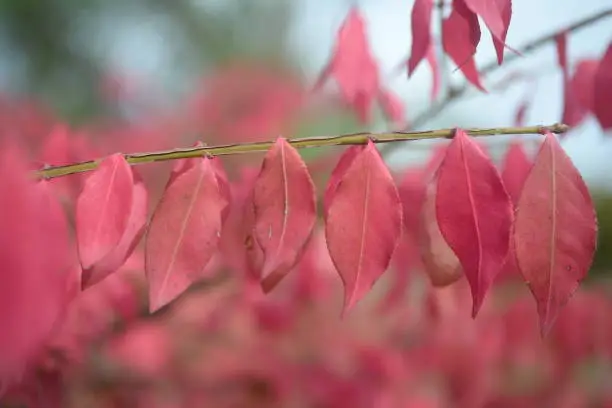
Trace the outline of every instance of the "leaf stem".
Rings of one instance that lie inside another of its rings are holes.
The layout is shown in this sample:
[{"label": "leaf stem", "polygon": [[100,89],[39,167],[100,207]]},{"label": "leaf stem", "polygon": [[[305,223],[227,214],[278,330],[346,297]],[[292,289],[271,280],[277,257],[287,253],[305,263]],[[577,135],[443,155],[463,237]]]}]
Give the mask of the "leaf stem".
[{"label": "leaf stem", "polygon": [[[400,131],[376,133],[363,132],[331,136],[322,136],[293,139],[287,141],[296,148],[310,148],[330,146],[366,144],[369,139],[376,143],[386,143],[402,141],[431,139],[438,138],[453,138],[455,128],[420,131]],[[218,156],[267,151],[275,141],[264,141],[251,143],[222,145],[218,146],[202,146],[161,151],[129,154],[124,154],[126,161],[131,165],[150,163],[199,157],[205,155]],[[557,134],[569,131],[569,126],[562,124],[554,124],[547,126],[484,128],[463,129],[470,135],[475,137],[486,136],[523,134],[542,134],[545,130]],[[101,159],[88,161],[59,166],[48,166],[35,172],[37,177],[47,179],[91,171],[97,168]]]}]

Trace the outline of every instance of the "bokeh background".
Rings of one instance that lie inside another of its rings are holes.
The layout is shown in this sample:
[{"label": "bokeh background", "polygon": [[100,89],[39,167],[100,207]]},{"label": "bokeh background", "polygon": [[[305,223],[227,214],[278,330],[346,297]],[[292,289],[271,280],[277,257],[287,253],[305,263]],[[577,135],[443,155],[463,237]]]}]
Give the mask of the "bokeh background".
[{"label": "bokeh background", "polygon": [[[609,406],[612,401],[606,389],[612,379],[612,330],[608,329],[612,304],[606,294],[612,263],[612,140],[591,117],[565,138],[563,145],[587,181],[596,200],[600,226],[599,250],[589,280],[560,322],[552,341],[539,341],[534,304],[524,286],[511,284],[506,292],[492,295],[494,305],[475,322],[468,318],[469,303],[463,285],[445,293],[411,292],[383,318],[377,305],[395,279],[387,278],[351,319],[338,322],[340,282],[324,259],[311,269],[327,271],[311,288],[296,277],[268,301],[247,302],[222,284],[200,287],[168,311],[145,318],[138,259],[123,268],[123,275],[104,282],[98,291],[85,292],[28,389],[38,389],[36,404],[66,406],[237,406],[375,407],[510,406]],[[213,0],[171,1],[149,0],[1,0],[0,5],[0,112],[2,137],[26,136],[34,152],[59,121],[96,146],[91,152],[136,151],[188,146],[199,140],[212,144],[271,139],[281,134],[290,137],[339,134],[362,130],[382,131],[391,127],[378,109],[372,122],[364,125],[340,103],[333,82],[316,96],[308,91],[331,55],[337,31],[352,5],[358,3],[368,23],[368,34],[386,86],[403,100],[407,120],[428,111],[431,75],[424,62],[410,80],[398,66],[409,54],[411,0]],[[511,126],[522,97],[535,91],[530,84],[516,79],[502,90],[484,94],[474,90],[420,124],[418,128]],[[531,39],[559,30],[578,19],[610,7],[609,0],[515,0],[507,44],[517,48]],[[537,76],[537,89],[526,117],[527,124],[547,124],[560,121],[563,106],[561,73],[557,66],[554,43],[496,70],[485,83],[495,84],[517,71]],[[569,36],[569,60],[601,56],[612,40],[611,17]],[[410,142],[395,150],[388,160],[396,171],[426,161],[435,142]],[[230,177],[240,179],[242,165],[257,166],[261,155],[224,159]],[[447,60],[442,90],[464,83],[461,73]],[[486,33],[476,55],[478,65],[494,60],[494,50]],[[161,193],[167,166],[146,172],[153,192]],[[509,138],[484,138],[494,158],[500,159]],[[157,381],[140,384],[140,377],[122,376],[122,361]],[[303,152],[313,169],[324,165],[322,149]],[[312,303],[288,306],[294,286]],[[215,380],[237,377],[247,379],[220,385]],[[321,187],[329,174],[313,172]],[[328,300],[318,286],[336,294]],[[426,354],[443,356],[429,360],[418,357]],[[507,292],[514,302],[506,306]]]}]

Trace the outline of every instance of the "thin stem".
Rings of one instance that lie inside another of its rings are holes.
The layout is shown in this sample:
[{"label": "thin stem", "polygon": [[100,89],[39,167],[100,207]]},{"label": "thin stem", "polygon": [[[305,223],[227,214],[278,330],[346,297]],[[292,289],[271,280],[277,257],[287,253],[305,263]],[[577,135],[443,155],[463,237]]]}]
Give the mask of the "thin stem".
[{"label": "thin stem", "polygon": [[[369,133],[365,132],[331,136],[322,136],[287,140],[294,148],[308,148],[343,145],[358,145],[365,144],[370,140],[376,143],[382,143],[439,138],[452,138],[456,129],[445,129],[421,131],[401,131],[377,133]],[[200,157],[204,155],[218,156],[267,151],[273,145],[274,141],[260,142],[214,146],[200,146],[196,147],[144,153],[124,154],[126,161],[131,165]],[[569,127],[563,124],[554,124],[549,126],[543,126],[492,128],[482,128],[464,129],[469,135],[477,137],[484,136],[524,134],[540,134],[546,131],[559,134],[568,131]],[[91,171],[98,167],[101,159],[60,166],[48,166],[36,172],[36,176],[40,178],[52,178]]]},{"label": "thin stem", "polygon": [[[535,51],[545,46],[554,41],[559,30],[553,32],[528,42],[516,49],[521,54],[510,53],[505,56],[503,65],[499,65],[496,58],[483,66],[480,70],[481,76],[486,76],[503,66],[504,67],[525,55]],[[410,121],[410,129],[417,129],[425,124],[430,120],[438,115],[453,103],[461,99],[467,91],[472,88],[467,84],[457,88],[451,88],[451,92],[446,94],[444,98]],[[604,19],[612,15],[612,8],[607,8],[577,21],[568,26],[565,31],[569,33],[581,30],[600,20]],[[388,154],[395,148],[391,145],[382,147],[381,153]]]}]

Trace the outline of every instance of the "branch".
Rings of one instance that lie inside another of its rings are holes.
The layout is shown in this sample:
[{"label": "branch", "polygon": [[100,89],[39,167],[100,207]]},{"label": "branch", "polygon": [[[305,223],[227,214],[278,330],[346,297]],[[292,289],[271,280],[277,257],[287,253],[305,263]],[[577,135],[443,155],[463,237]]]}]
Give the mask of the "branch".
[{"label": "branch", "polygon": [[[480,70],[481,75],[485,76],[495,71],[499,68],[515,61],[526,54],[533,52],[554,41],[559,31],[556,31],[535,39],[517,48],[518,54],[510,53],[504,57],[504,65],[499,65],[496,59],[484,65]],[[413,119],[410,123],[410,128],[414,129],[422,126],[431,119],[439,114],[454,102],[460,99],[472,87],[466,84],[447,93],[445,98],[434,104],[424,112]],[[567,33],[578,31],[596,22],[612,15],[612,8],[608,8],[577,21],[572,24],[565,29]],[[381,153],[387,154],[395,147],[390,146],[381,148]]]},{"label": "branch", "polygon": [[[365,132],[331,136],[321,136],[287,140],[294,148],[307,148],[344,145],[358,145],[365,144],[370,140],[376,143],[386,143],[403,141],[453,137],[455,129],[441,129],[439,130],[415,131],[401,131],[378,133],[369,133]],[[267,151],[274,143],[274,140],[261,142],[215,146],[203,146],[154,152],[129,154],[124,155],[127,162],[131,165],[200,157],[205,155],[216,156],[228,155]],[[554,124],[549,126],[512,127],[500,128],[482,128],[464,129],[470,136],[484,136],[523,134],[541,134],[546,131],[559,134],[568,131],[569,127],[563,124]],[[98,167],[101,159],[60,166],[48,166],[36,172],[37,177],[46,179],[91,171]]]}]

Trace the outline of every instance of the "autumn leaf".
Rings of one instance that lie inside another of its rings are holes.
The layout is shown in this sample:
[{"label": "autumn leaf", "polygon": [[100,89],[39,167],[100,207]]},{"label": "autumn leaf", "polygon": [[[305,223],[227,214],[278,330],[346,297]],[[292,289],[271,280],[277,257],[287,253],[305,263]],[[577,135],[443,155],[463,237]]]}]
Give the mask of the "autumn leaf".
[{"label": "autumn leaf", "polygon": [[480,42],[481,34],[477,16],[468,8],[463,0],[454,0],[452,12],[442,23],[442,40],[444,51],[459,68],[470,82],[483,92],[487,92],[480,81],[479,74],[476,67],[474,57],[478,43]]},{"label": "autumn leaf", "polygon": [[558,63],[561,68],[562,72],[564,99],[563,106],[562,122],[571,126],[575,126],[584,120],[588,111],[580,104],[578,99],[574,96],[574,88],[572,87],[567,57],[567,32],[564,31],[558,34],[555,38]]},{"label": "autumn leaf", "polygon": [[433,8],[433,0],[415,0],[411,14],[411,21],[412,41],[411,54],[408,63],[408,76],[411,76],[419,64],[427,55],[431,48],[431,20]]},{"label": "autumn leaf", "polygon": [[0,253],[0,321],[0,391],[1,395],[6,385],[17,379],[42,351],[57,322],[61,317],[71,296],[69,292],[69,270],[72,259],[67,222],[64,212],[47,181],[35,182],[30,176],[25,157],[19,148],[4,143],[0,156],[0,193],[2,204],[0,215],[0,245],[3,249]]},{"label": "autumn leaf", "polygon": [[470,10],[481,17],[484,21],[492,35],[499,65],[503,63],[503,54],[506,38],[510,23],[512,12],[512,4],[511,0],[465,0],[465,3]]},{"label": "autumn leaf", "polygon": [[597,223],[592,201],[588,189],[579,173],[554,136],[548,132],[526,181],[517,208],[514,235],[517,263],[537,302],[541,330],[543,335],[548,332],[560,310],[567,302],[588,272],[595,252],[597,236]]},{"label": "autumn leaf", "polygon": [[133,174],[130,166],[121,154],[114,154],[103,160],[98,167],[86,180],[82,191],[78,198],[76,206],[76,229],[79,255],[83,269],[89,269],[115,249],[126,230],[133,201]]},{"label": "autumn leaf", "polygon": [[[501,177],[505,187],[512,200],[515,210],[517,205],[526,180],[532,168],[533,162],[528,156],[521,141],[515,140],[509,144],[507,151],[502,164],[501,173]],[[516,263],[515,244],[511,238],[508,255],[501,271],[497,279],[498,281],[514,277],[518,272],[518,267]]]},{"label": "autumn leaf", "polygon": [[419,250],[422,262],[426,273],[430,280],[432,285],[436,287],[442,287],[450,285],[460,279],[463,275],[463,270],[457,257],[444,238],[440,230],[436,216],[436,186],[434,181],[427,189],[425,199],[420,212],[419,223],[417,233]]},{"label": "autumn leaf", "polygon": [[524,145],[521,141],[515,140],[509,143],[502,165],[501,174],[502,181],[514,204],[516,206],[519,200],[525,181],[531,170],[533,163],[525,151]]},{"label": "autumn leaf", "polygon": [[608,130],[612,128],[612,103],[611,99],[612,91],[612,44],[611,42],[601,60],[594,79],[593,112],[598,120],[603,130]]},{"label": "autumn leaf", "polygon": [[477,144],[462,129],[457,129],[455,136],[447,149],[445,158],[438,171],[436,198],[436,214],[441,233],[460,261],[472,292],[473,302],[472,317],[476,316],[483,302],[485,296],[495,277],[500,271],[509,250],[510,232],[513,219],[513,210],[511,200],[494,165]]},{"label": "autumn leaf", "polygon": [[179,174],[167,187],[153,215],[146,238],[145,257],[145,270],[149,284],[149,296],[151,313],[155,311],[173,300],[183,292],[195,281],[203,278],[204,269],[216,251],[222,227],[222,213],[229,204],[220,190],[216,172],[209,158],[201,158],[187,170]]},{"label": "autumn leaf", "polygon": [[90,268],[83,271],[82,280],[83,289],[91,286],[103,280],[105,277],[114,272],[123,264],[132,253],[144,234],[147,220],[148,200],[148,193],[143,181],[138,173],[134,171],[133,176],[134,183],[133,186],[133,197],[127,225],[120,240],[110,253]]},{"label": "autumn leaf", "polygon": [[600,61],[595,59],[584,59],[577,62],[570,84],[572,92],[576,99],[576,102],[587,111],[593,112],[594,108],[595,77],[600,63]]},{"label": "autumn leaf", "polygon": [[254,235],[264,254],[261,276],[262,287],[265,292],[271,291],[299,260],[304,247],[312,232],[316,219],[316,209],[315,188],[307,168],[298,151],[283,138],[278,138],[266,155],[260,172],[255,182],[253,193],[253,206],[255,214]]},{"label": "autumn leaf", "polygon": [[379,76],[377,63],[371,53],[366,33],[366,23],[358,8],[352,8],[337,33],[335,47],[331,61],[322,72],[317,82],[317,87],[321,86],[330,75],[334,77],[341,91],[344,101],[355,110],[359,119],[366,124],[370,118],[371,107],[379,91]]},{"label": "autumn leaf", "polygon": [[329,206],[325,227],[328,249],[332,260],[343,282],[345,291],[344,302],[344,313],[348,312],[371,288],[388,267],[401,234],[402,216],[401,201],[391,175],[374,144],[370,141],[361,154],[356,157],[343,175]]},{"label": "autumn leaf", "polygon": [[365,145],[354,145],[347,148],[341,156],[331,174],[325,190],[323,199],[324,215],[327,218],[328,211],[339,184],[340,184],[345,174],[355,159],[365,149]]}]

